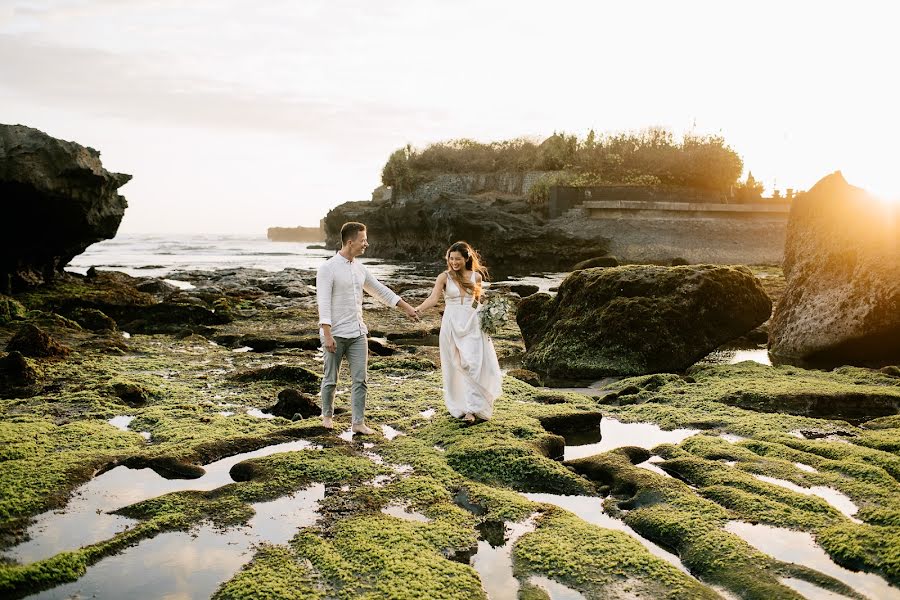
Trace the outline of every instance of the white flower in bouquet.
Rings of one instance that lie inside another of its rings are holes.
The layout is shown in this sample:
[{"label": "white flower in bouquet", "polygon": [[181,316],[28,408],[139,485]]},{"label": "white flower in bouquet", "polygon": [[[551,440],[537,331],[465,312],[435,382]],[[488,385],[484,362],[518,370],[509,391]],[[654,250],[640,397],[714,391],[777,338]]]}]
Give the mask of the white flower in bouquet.
[{"label": "white flower in bouquet", "polygon": [[491,336],[496,335],[509,320],[513,312],[513,305],[511,301],[508,297],[497,294],[487,295],[487,297],[479,308],[479,315],[481,330],[486,334]]}]

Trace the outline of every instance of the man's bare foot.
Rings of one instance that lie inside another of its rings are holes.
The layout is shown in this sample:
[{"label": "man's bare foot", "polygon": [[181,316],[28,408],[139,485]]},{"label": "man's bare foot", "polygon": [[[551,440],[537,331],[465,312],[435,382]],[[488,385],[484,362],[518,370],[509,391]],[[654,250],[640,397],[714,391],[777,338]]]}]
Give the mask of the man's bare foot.
[{"label": "man's bare foot", "polygon": [[375,431],[367,426],[363,423],[359,423],[361,424],[356,424],[352,425],[351,430],[354,433],[358,433],[364,435],[370,435],[375,433]]},{"label": "man's bare foot", "polygon": [[475,421],[475,417],[470,413],[466,413],[462,418],[462,420],[466,422],[471,423]]},{"label": "man's bare foot", "polygon": [[332,417],[324,416],[322,418],[322,426],[327,429],[333,429],[334,427],[333,421]]}]

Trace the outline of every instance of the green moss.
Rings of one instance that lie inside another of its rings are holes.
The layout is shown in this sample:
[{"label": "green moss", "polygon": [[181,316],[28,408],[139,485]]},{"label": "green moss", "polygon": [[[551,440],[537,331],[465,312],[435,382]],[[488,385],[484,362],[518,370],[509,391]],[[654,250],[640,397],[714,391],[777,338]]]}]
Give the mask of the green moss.
[{"label": "green moss", "polygon": [[551,600],[550,595],[542,588],[527,582],[520,587],[518,595],[518,600]]},{"label": "green moss", "polygon": [[[332,529],[330,538],[326,540],[307,530],[297,535],[292,542],[292,546],[300,557],[309,561],[331,588],[329,596],[341,598],[379,598],[416,599],[420,598],[461,599],[485,598],[480,581],[472,568],[449,559],[444,553],[463,540],[456,537],[456,528],[440,521],[429,523],[410,522],[377,513],[350,517],[337,522]],[[474,533],[470,530],[465,536],[474,542]]]},{"label": "green moss", "polygon": [[589,597],[607,597],[610,591],[626,585],[636,594],[642,597],[691,598],[718,598],[717,594],[663,560],[651,555],[647,549],[628,534],[590,525],[568,512],[548,506],[538,520],[536,530],[521,537],[514,547],[515,571],[520,578],[535,573],[542,574],[583,592]]},{"label": "green moss", "polygon": [[437,368],[434,362],[429,359],[410,356],[398,355],[400,356],[380,357],[369,361],[368,368],[371,371],[389,371],[393,372],[414,371],[430,371]]},{"label": "green moss", "polygon": [[307,599],[314,600],[327,597],[319,581],[319,577],[306,565],[305,561],[299,560],[295,552],[288,548],[280,546],[264,545],[258,551],[251,562],[247,565],[234,577],[222,585],[213,596],[214,600],[258,600],[269,599],[274,600]]},{"label": "green moss", "polygon": [[853,594],[846,586],[832,578],[807,570],[801,571],[758,552],[738,537],[724,530],[724,526],[734,514],[718,504],[697,495],[682,482],[661,476],[631,464],[625,453],[613,452],[567,462],[579,472],[598,482],[610,486],[613,496],[603,504],[606,510],[624,521],[643,536],[665,547],[674,549],[691,572],[707,582],[724,587],[746,598],[797,598],[801,597],[778,582],[778,576],[793,576],[812,581],[817,585],[842,593]]},{"label": "green moss", "polygon": [[25,318],[27,310],[20,302],[13,298],[0,294],[0,325],[5,325],[11,322]]},{"label": "green moss", "polygon": [[900,585],[900,533],[896,523],[888,527],[865,525],[841,525],[821,529],[817,534],[816,540],[837,563],[854,570],[874,570],[881,573],[895,585]]},{"label": "green moss", "polygon": [[525,443],[499,442],[481,439],[456,443],[446,454],[446,459],[449,465],[466,477],[489,484],[512,487],[521,491],[542,492],[550,492],[564,494],[594,494],[594,487],[564,467],[559,463],[538,454],[533,447]]},{"label": "green moss", "polygon": [[69,491],[92,476],[94,471],[109,460],[133,449],[143,442],[136,434],[119,431],[106,423],[95,421],[79,421],[58,425],[44,418],[27,415],[7,416],[0,423],[0,451],[4,459],[0,464],[0,528],[12,527],[19,519],[62,504]]}]

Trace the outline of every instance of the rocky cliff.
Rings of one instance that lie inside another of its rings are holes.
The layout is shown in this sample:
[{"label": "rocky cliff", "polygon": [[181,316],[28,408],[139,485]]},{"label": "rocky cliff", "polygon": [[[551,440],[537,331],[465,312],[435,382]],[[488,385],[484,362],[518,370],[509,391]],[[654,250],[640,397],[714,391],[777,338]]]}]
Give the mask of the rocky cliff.
[{"label": "rocky cliff", "polygon": [[584,239],[549,224],[524,201],[482,197],[444,198],[438,201],[372,202],[349,202],[332,209],[325,218],[326,245],[339,247],[340,227],[347,221],[361,221],[367,225],[370,246],[366,256],[415,261],[442,260],[448,246],[457,240],[464,240],[475,246],[495,275],[567,269],[577,262],[606,253],[608,240],[601,238]]},{"label": "rocky cliff", "polygon": [[131,175],[110,172],[102,167],[99,152],[91,148],[54,138],[38,130],[20,125],[0,125],[0,265],[0,291],[17,290],[52,279],[74,257],[96,242],[114,237],[128,203],[116,190],[131,179]]}]

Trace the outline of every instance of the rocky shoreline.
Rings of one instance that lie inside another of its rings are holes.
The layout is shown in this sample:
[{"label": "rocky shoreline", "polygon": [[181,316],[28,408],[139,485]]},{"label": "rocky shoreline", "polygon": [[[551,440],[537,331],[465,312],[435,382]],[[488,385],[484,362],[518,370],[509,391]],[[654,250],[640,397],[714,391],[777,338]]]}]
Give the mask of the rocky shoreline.
[{"label": "rocky shoreline", "polygon": [[[3,300],[0,346],[6,348],[25,327],[34,326],[67,351],[41,356],[38,341],[2,355],[3,383],[2,541],[9,552],[27,536],[33,516],[66,506],[69,493],[116,465],[151,468],[164,477],[196,477],[218,459],[303,439],[313,448],[242,461],[233,466],[228,484],[206,492],[179,491],[114,508],[136,524],[109,537],[26,564],[0,566],[0,590],[12,598],[78,579],[112,556],[170,532],[195,530],[208,520],[224,528],[242,527],[254,515],[250,508],[323,483],[326,488],[313,523],[299,529],[287,545],[260,546],[249,563],[223,579],[214,597],[239,598],[282,594],[391,596],[464,598],[483,597],[481,575],[464,559],[491,525],[506,529],[529,519],[533,528],[510,548],[522,593],[542,593],[531,577],[547,577],[589,597],[621,597],[625,586],[645,597],[716,598],[713,586],[738,594],[796,596],[781,580],[794,577],[851,597],[856,594],[837,578],[765,556],[727,528],[729,522],[746,521],[810,532],[836,563],[876,573],[897,585],[900,576],[889,550],[899,543],[893,519],[900,512],[899,379],[896,372],[849,368],[826,372],[751,364],[714,365],[611,381],[591,396],[538,388],[507,375],[495,419],[468,427],[443,413],[436,346],[430,341],[440,326],[436,312],[414,325],[396,311],[373,305],[366,308],[373,336],[368,416],[386,434],[348,441],[297,410],[292,419],[252,416],[288,401],[315,402],[319,373],[312,272],[192,272],[178,276],[195,287],[183,291],[114,273],[73,276]],[[561,462],[568,440],[603,428],[606,419],[697,430],[682,442],[641,448],[639,439],[586,458]],[[645,539],[674,550],[691,576],[654,555],[628,535],[596,527],[551,503],[531,502],[520,493],[591,496]],[[842,492],[859,508],[850,519],[824,501],[786,489],[774,479],[803,487],[826,486]],[[525,344],[513,322],[494,342],[502,359],[521,357]],[[428,278],[392,282],[410,299],[426,296]],[[385,513],[393,505],[423,516],[421,522]],[[109,423],[121,414],[133,418],[124,430]],[[855,411],[850,421],[838,416],[850,401]],[[660,473],[644,468],[652,455]]]},{"label": "rocky shoreline", "polygon": [[[852,598],[900,598],[900,361],[892,334],[897,328],[896,236],[874,236],[854,245],[864,226],[832,245],[816,246],[838,228],[813,203],[792,213],[786,267],[701,265],[659,266],[619,264],[606,241],[547,222],[514,199],[451,198],[436,205],[342,205],[325,219],[331,245],[337,224],[356,219],[368,222],[374,255],[438,261],[449,242],[465,237],[480,247],[496,271],[529,273],[581,263],[551,296],[529,281],[491,286],[517,305],[517,315],[493,339],[506,375],[492,420],[467,424],[444,413],[438,345],[439,311],[416,323],[368,298],[364,305],[370,329],[367,421],[380,432],[363,438],[349,432],[348,390],[337,390],[336,431],[321,428],[317,400],[321,367],[313,271],[241,269],[176,272],[169,281],[90,269],[84,277],[61,270],[73,250],[114,235],[125,204],[116,191],[128,176],[104,172],[95,151],[23,128],[3,126],[0,137],[0,187],[18,200],[4,226],[19,233],[37,225],[23,206],[48,201],[80,213],[87,226],[42,248],[8,246],[0,271],[5,294],[0,294],[0,590],[5,598],[184,596],[224,599],[279,598],[520,598],[784,598],[833,593]],[[767,345],[792,359],[831,358],[821,370],[753,363],[715,364],[696,360],[722,343],[764,352]],[[434,272],[414,266],[387,283],[413,304],[430,294]],[[853,211],[868,200],[835,177],[808,198]],[[552,378],[590,387],[569,390],[541,386]],[[16,154],[22,134],[45,151]]]}]

